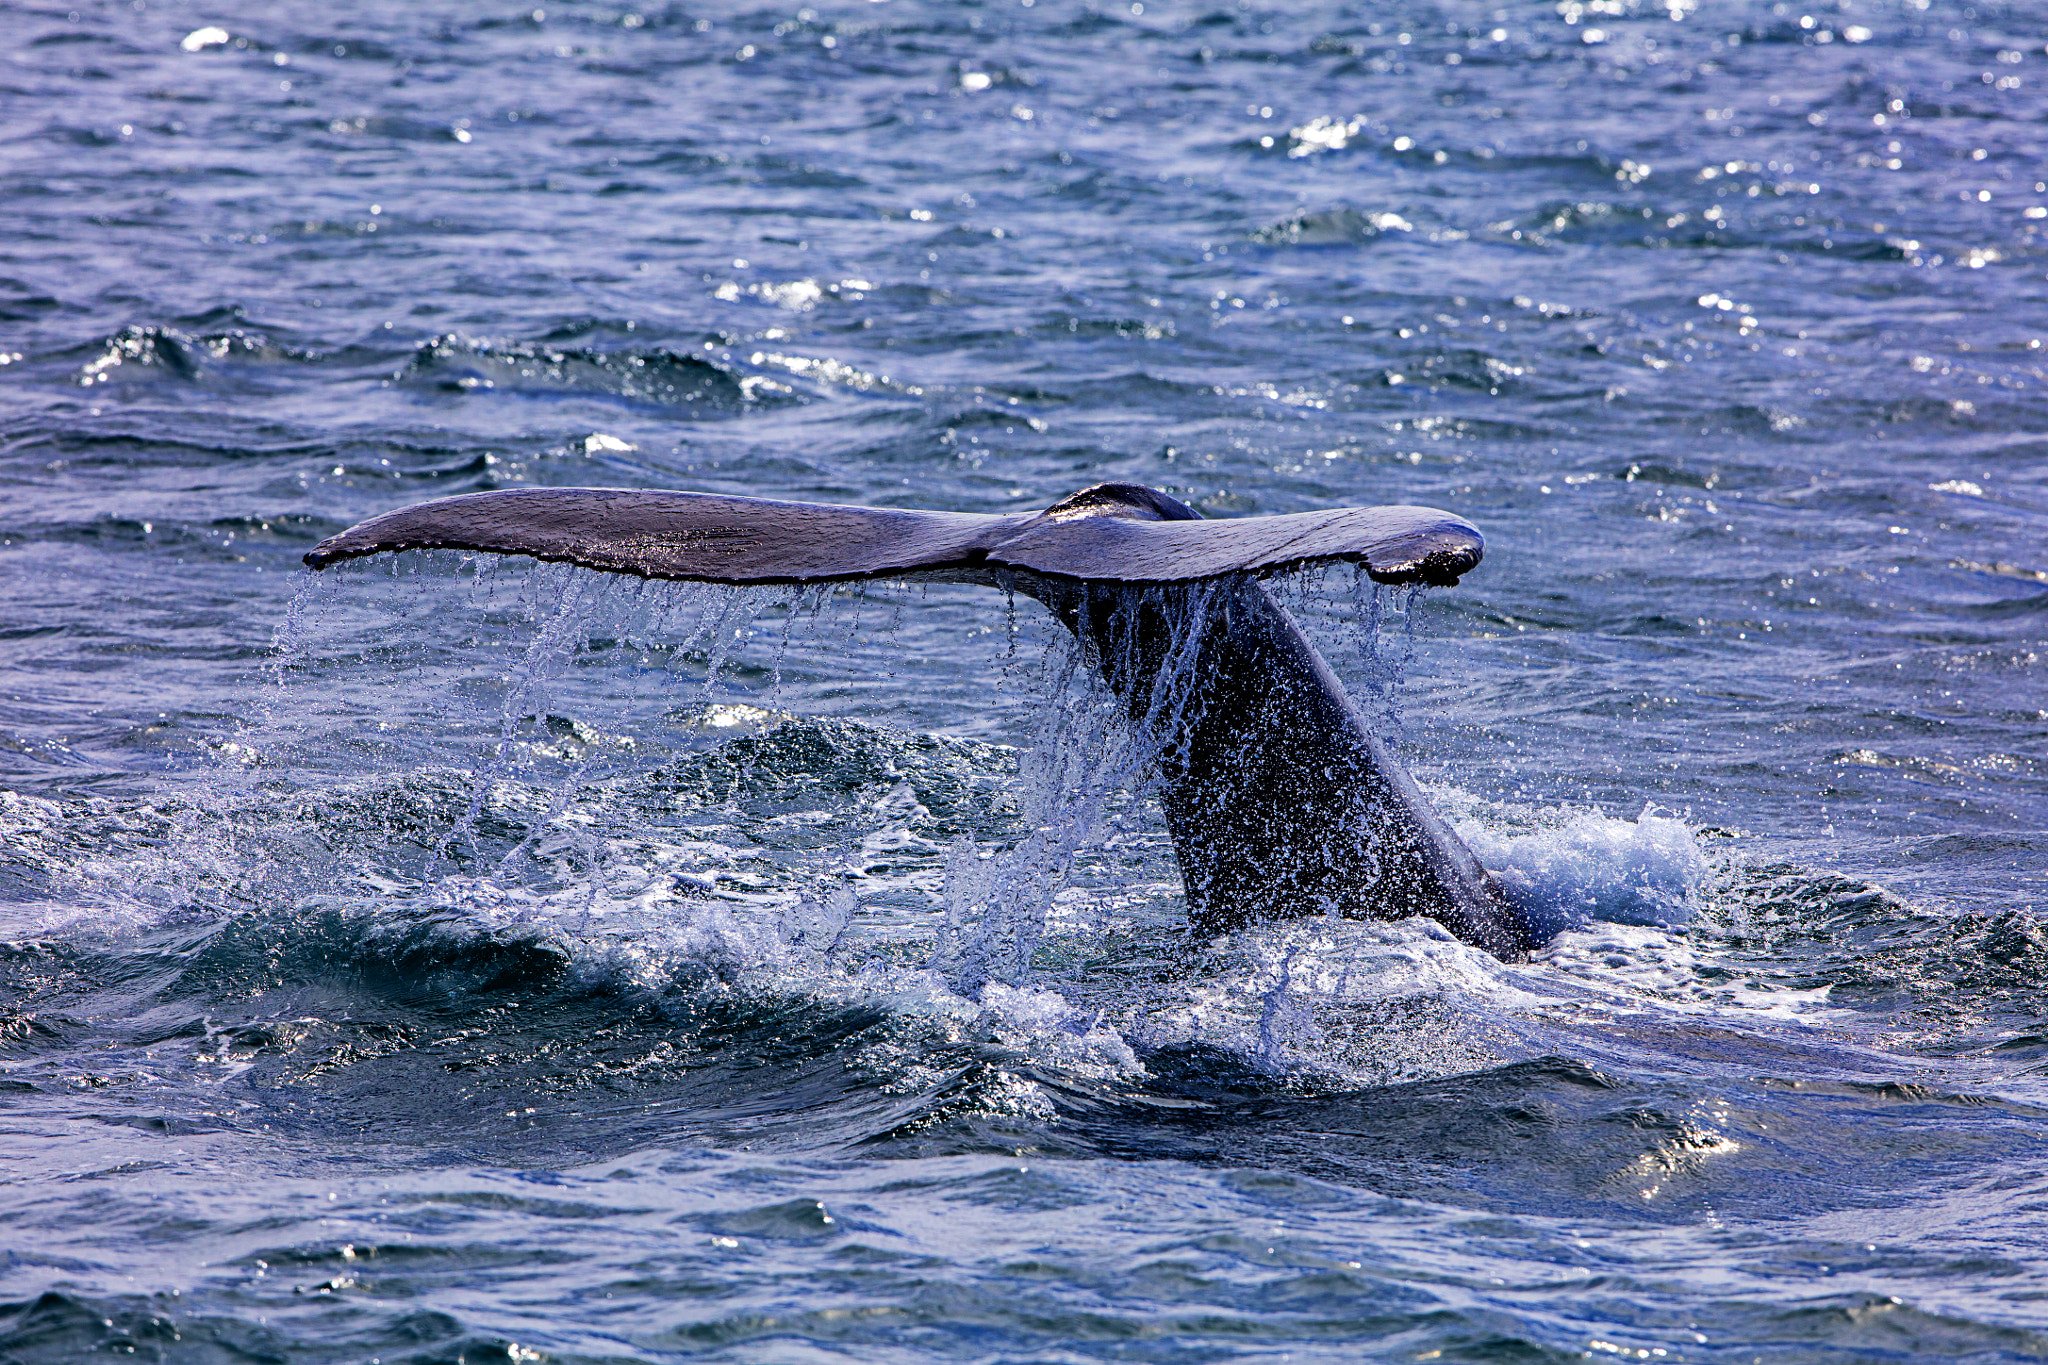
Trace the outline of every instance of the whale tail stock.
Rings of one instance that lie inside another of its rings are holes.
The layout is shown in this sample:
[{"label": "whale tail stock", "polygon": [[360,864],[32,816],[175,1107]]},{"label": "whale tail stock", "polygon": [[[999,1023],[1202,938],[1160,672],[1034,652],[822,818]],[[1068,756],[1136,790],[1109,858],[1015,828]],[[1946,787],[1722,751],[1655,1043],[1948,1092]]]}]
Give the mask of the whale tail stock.
[{"label": "whale tail stock", "polygon": [[1001,584],[1040,600],[1080,638],[1136,724],[1155,723],[1163,669],[1190,681],[1159,741],[1163,804],[1197,929],[1223,933],[1256,921],[1335,913],[1359,919],[1429,915],[1461,939],[1513,960],[1531,947],[1529,925],[1359,714],[1319,654],[1258,578],[1311,562],[1351,561],[1381,583],[1453,584],[1480,561],[1484,540],[1470,524],[1432,508],[1375,506],[1209,522],[1173,498],[1137,484],[1107,483],[1071,495],[1038,514],[993,515],[852,507],[680,492],[585,489],[514,489],[447,498],[388,513],[321,542],[304,558],[313,569],[380,552],[444,547],[516,555],[645,577],[738,584],[798,584],[913,576]]}]

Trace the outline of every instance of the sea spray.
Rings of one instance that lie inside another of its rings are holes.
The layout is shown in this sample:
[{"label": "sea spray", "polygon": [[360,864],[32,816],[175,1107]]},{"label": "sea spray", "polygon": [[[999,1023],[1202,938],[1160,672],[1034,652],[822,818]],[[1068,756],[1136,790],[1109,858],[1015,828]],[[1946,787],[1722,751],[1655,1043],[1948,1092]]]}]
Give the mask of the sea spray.
[{"label": "sea spray", "polygon": [[[1191,646],[1201,595],[1139,586],[1120,591],[1125,620],[1149,611],[1172,619],[1156,658],[1140,658],[1136,631],[1082,643],[1034,610],[1024,615],[1046,647],[1022,651],[1004,620],[1005,688],[1038,701],[1015,778],[998,752],[975,750],[972,779],[990,800],[963,811],[907,760],[937,738],[787,714],[722,697],[778,697],[783,663],[840,621],[820,609],[841,596],[878,600],[895,635],[870,645],[888,651],[903,638],[903,588],[825,594],[599,578],[552,566],[505,572],[489,559],[459,600],[498,621],[470,626],[473,658],[493,662],[492,769],[390,772],[312,790],[302,832],[283,809],[235,817],[249,858],[283,838],[313,875],[301,886],[265,882],[265,895],[310,914],[330,901],[364,923],[368,953],[431,923],[431,942],[499,944],[545,971],[558,957],[593,986],[680,1000],[706,982],[754,1001],[884,1001],[889,1018],[927,1017],[1077,1075],[1137,1076],[1161,1049],[1214,1048],[1293,1088],[1426,1079],[1529,1054],[1501,1012],[1517,1007],[1517,975],[1424,922],[1368,926],[1312,920],[1259,927],[1207,948],[1186,942],[1156,811],[1148,803],[1157,770],[1200,695]],[[1397,681],[1415,613],[1412,594],[1374,587],[1348,603],[1365,645]],[[1502,865],[1534,875],[1548,859],[1555,888],[1662,885],[1657,877],[1591,867],[1575,880],[1554,849],[1520,844]],[[394,853],[461,826],[486,856],[409,869]],[[1087,961],[1120,934],[1169,975],[1140,983]],[[390,604],[416,614],[456,586],[405,573]],[[1289,586],[1325,632],[1346,626],[1345,602],[1314,599],[1305,580]],[[315,599],[294,629],[294,672],[319,648]],[[1144,667],[1154,674],[1139,696],[1119,701],[1103,677]],[[1034,1107],[1015,1074],[974,1103]],[[413,647],[423,673],[460,640],[445,636]],[[1120,852],[1128,844],[1149,861],[1136,886]],[[855,672],[862,656],[831,647],[828,661]],[[602,707],[643,714],[659,700],[652,727]],[[1596,892],[1626,913],[1630,900],[1611,888]],[[797,844],[775,831],[816,831]],[[292,677],[294,702],[314,695]]]},{"label": "sea spray", "polygon": [[[1062,936],[1100,934],[1106,907],[1122,898],[1075,876],[1142,831],[1139,853],[1157,863],[1164,848],[1151,800],[1159,772],[1201,701],[1196,660],[1203,622],[1228,583],[1116,588],[1110,627],[1081,640],[1032,612],[1044,649],[1019,650],[1020,625],[1006,601],[1000,663],[1005,689],[1037,698],[1010,798],[1019,808],[1016,828],[934,817],[890,761],[835,797],[830,773],[845,763],[844,742],[862,733],[716,699],[727,692],[781,699],[786,666],[801,646],[862,617],[883,631],[869,646],[888,657],[902,647],[906,588],[886,583],[822,589],[742,588],[620,579],[547,565],[518,575],[514,617],[534,623],[520,639],[500,634],[496,738],[471,782],[467,810],[447,828],[476,847],[426,880],[486,878],[510,893],[495,913],[608,936],[664,916],[730,946],[742,936],[822,964],[860,964],[885,945],[924,943],[921,959],[959,997],[984,999],[989,985],[1031,990],[1056,912]],[[1348,597],[1317,590],[1328,575],[1303,575],[1280,584],[1300,614],[1350,637],[1339,655],[1378,686],[1364,688],[1383,721],[1399,718],[1394,695],[1413,648],[1418,594],[1354,579]],[[1247,1053],[1276,1074],[1315,1068],[1322,1011],[1355,993],[1284,954],[1285,966],[1247,960]],[[778,815],[818,834],[784,850],[704,836],[720,818],[716,803],[742,799],[747,808],[798,778],[816,787],[815,813]],[[1509,877],[1626,912],[1645,894],[1671,891],[1642,868],[1572,877],[1549,855],[1519,845]],[[673,737],[643,752],[645,732],[613,736],[564,711],[589,706],[588,688],[659,696]],[[731,755],[732,776],[693,796],[671,788],[669,764],[686,753]],[[922,893],[937,912],[904,919]],[[828,646],[826,663],[846,667],[847,651]],[[491,583],[492,607],[503,613],[504,584]],[[1484,857],[1491,848],[1482,831],[1467,832]],[[674,692],[695,693],[697,705],[675,706]],[[1112,689],[1109,676],[1144,684]]]}]

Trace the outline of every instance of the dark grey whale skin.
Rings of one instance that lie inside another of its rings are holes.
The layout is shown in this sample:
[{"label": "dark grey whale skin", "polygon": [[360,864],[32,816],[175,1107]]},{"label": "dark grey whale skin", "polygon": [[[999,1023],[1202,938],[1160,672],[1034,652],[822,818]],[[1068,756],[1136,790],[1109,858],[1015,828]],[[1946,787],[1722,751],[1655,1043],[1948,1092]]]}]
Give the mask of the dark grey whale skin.
[{"label": "dark grey whale skin", "polygon": [[[419,547],[519,554],[637,576],[731,583],[808,583],[909,575],[1000,586],[1038,599],[1079,637],[1134,721],[1161,743],[1162,802],[1197,931],[1220,935],[1260,921],[1329,915],[1380,920],[1427,915],[1459,938],[1511,961],[1527,955],[1531,928],[1348,699],[1326,663],[1256,576],[1311,561],[1357,561],[1379,582],[1451,584],[1480,561],[1484,541],[1470,524],[1433,509],[1386,506],[1209,522],[1173,498],[1141,485],[1110,483],[1079,491],[1039,514],[985,515],[863,508],[653,490],[517,489],[447,498],[388,513],[321,542],[305,559],[315,569],[362,555]],[[1188,686],[1163,721],[1155,714],[1163,676]]]},{"label": "dark grey whale skin", "polygon": [[[1175,645],[1193,631],[1192,686],[1161,752],[1162,804],[1182,872],[1193,926],[1204,933],[1223,934],[1257,921],[1325,915],[1385,921],[1420,914],[1436,920],[1457,937],[1509,961],[1524,958],[1532,945],[1530,926],[1358,712],[1322,657],[1264,586],[1242,573],[1211,584],[1139,587],[1018,575],[1013,587],[1037,598],[1089,645],[1103,676],[1141,725],[1158,705],[1159,674]],[[1197,513],[1154,489],[1114,485],[1088,491],[1085,515],[1139,519],[1194,519]]]}]

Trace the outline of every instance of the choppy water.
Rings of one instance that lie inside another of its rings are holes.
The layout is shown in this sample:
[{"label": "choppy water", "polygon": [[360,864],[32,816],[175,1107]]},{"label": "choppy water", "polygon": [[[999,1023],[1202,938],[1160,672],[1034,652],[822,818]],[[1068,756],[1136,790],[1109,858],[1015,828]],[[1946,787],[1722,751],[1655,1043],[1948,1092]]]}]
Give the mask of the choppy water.
[{"label": "choppy water", "polygon": [[[2048,932],[2048,288],[2048,13],[2037,4],[1869,3],[960,4],[351,6],[78,2],[0,15],[0,1357],[193,1360],[2033,1360],[2048,1354]],[[517,484],[618,484],[975,511],[1027,509],[1108,477],[1152,483],[1218,517],[1392,501],[1446,506],[1485,528],[1488,560],[1456,591],[1356,603],[1338,576],[1294,598],[1481,854],[1557,927],[1532,964],[1508,968],[1421,927],[1308,923],[1194,944],[1158,818],[1034,608],[954,587],[793,602],[431,556],[308,578],[297,559],[317,538],[408,500]],[[1026,857],[1041,827],[1088,836]]]}]

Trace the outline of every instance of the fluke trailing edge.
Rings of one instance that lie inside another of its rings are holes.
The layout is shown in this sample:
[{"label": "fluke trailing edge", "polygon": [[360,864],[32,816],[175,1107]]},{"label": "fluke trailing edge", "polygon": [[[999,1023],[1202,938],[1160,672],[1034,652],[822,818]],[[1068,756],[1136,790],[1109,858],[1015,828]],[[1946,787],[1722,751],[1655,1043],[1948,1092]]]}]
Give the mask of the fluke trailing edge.
[{"label": "fluke trailing edge", "polygon": [[1170,497],[1139,485],[1105,484],[1072,495],[1040,514],[992,515],[856,507],[682,492],[594,489],[516,489],[446,498],[387,513],[322,542],[305,558],[312,568],[382,551],[448,547],[519,555],[646,577],[742,584],[813,583],[980,568],[1006,568],[1088,581],[1131,583],[1184,582],[1240,572],[1266,573],[1317,560],[1362,561],[1377,581],[1451,584],[1478,563],[1484,544],[1475,527],[1444,512],[1418,507],[1353,508],[1216,522],[1205,521]]},{"label": "fluke trailing edge", "polygon": [[[448,498],[385,514],[320,543],[305,559],[315,569],[381,551],[448,548],[521,555],[636,576],[736,584],[798,584],[911,575],[1008,587],[1038,599],[1079,637],[1136,724],[1158,726],[1163,804],[1197,928],[1220,933],[1260,920],[1335,914],[1376,920],[1427,914],[1462,939],[1512,959],[1530,947],[1528,924],[1358,713],[1325,662],[1258,578],[1313,561],[1353,561],[1379,582],[1451,585],[1480,562],[1484,540],[1471,524],[1435,509],[1391,505],[1208,522],[1176,499],[1140,485],[1108,483],[1073,494],[1041,513],[1002,516],[822,505],[684,492],[526,488]],[[1162,708],[1168,675],[1191,683]]]}]

